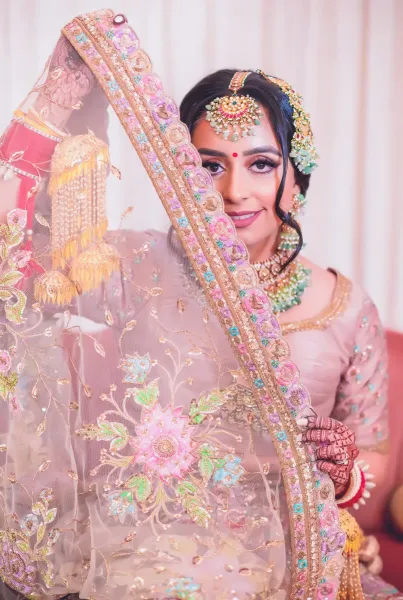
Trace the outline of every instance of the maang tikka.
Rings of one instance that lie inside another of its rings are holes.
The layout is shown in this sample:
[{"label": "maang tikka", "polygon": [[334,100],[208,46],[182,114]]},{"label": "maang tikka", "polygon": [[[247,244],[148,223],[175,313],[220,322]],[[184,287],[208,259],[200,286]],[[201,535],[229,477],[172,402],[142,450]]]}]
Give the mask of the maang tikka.
[{"label": "maang tikka", "polygon": [[234,93],[230,96],[219,97],[206,105],[206,119],[213,128],[216,133],[224,138],[236,142],[240,137],[244,137],[255,134],[254,128],[261,123],[262,111],[256,101],[249,95],[238,95],[238,91],[243,87],[247,78],[252,72],[244,71],[242,72],[236,72],[232,78],[228,89]]}]

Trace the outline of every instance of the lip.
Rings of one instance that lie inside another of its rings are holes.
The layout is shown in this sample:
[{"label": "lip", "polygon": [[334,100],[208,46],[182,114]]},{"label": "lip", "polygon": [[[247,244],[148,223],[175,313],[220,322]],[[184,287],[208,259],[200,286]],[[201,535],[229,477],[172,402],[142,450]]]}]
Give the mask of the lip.
[{"label": "lip", "polygon": [[227,214],[232,220],[234,224],[237,229],[249,227],[253,223],[254,223],[259,216],[263,211],[262,209],[258,211],[227,212]]}]

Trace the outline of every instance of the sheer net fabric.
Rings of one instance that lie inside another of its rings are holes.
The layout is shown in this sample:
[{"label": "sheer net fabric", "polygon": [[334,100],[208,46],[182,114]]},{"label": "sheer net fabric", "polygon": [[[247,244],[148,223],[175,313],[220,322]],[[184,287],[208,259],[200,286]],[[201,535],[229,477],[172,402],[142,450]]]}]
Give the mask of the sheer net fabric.
[{"label": "sheer net fabric", "polygon": [[[107,141],[107,124],[119,119],[129,136],[111,137],[109,151],[112,159],[121,152],[133,154],[132,170],[107,181],[108,232],[94,246],[105,244],[118,259],[118,266],[105,276],[103,283],[61,305],[35,299],[35,276],[23,278],[20,291],[24,296],[20,323],[10,321],[3,300],[1,318],[3,371],[0,410],[1,475],[0,494],[0,575],[6,585],[24,596],[46,598],[78,594],[83,598],[277,599],[336,596],[344,537],[339,529],[333,489],[328,479],[315,470],[312,454],[296,442],[295,419],[312,412],[306,390],[298,383],[298,374],[265,295],[256,287],[256,275],[248,262],[246,250],[238,240],[185,129],[178,121],[176,105],[163,93],[162,86],[131,27],[115,21],[113,11],[100,11],[73,21],[63,31],[99,82],[90,94],[91,109],[78,109],[66,127],[74,134],[84,134],[90,129],[96,137]],[[52,269],[50,232],[55,224],[55,205],[44,190],[36,198],[33,244],[34,259],[48,272]],[[11,231],[25,228],[24,215],[18,212],[4,235],[12,255]],[[2,180],[0,193],[10,199],[18,193],[18,180]],[[136,196],[136,182],[147,173],[152,185],[146,198]],[[74,218],[77,196],[72,195],[73,206],[63,207]],[[23,107],[24,113],[35,100],[35,93]],[[115,112],[104,113],[109,99]]]}]

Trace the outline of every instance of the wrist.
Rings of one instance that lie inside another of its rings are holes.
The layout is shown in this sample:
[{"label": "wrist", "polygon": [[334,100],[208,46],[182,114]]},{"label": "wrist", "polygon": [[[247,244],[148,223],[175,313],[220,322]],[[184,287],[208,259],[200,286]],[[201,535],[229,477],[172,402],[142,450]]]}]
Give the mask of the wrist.
[{"label": "wrist", "polygon": [[367,500],[370,496],[370,490],[376,485],[370,480],[374,477],[368,473],[368,465],[363,465],[360,460],[359,462],[355,462],[352,470],[350,474],[350,478],[345,490],[337,494],[336,499],[336,503],[340,509],[344,509],[352,507],[357,510],[361,505],[365,505]]}]

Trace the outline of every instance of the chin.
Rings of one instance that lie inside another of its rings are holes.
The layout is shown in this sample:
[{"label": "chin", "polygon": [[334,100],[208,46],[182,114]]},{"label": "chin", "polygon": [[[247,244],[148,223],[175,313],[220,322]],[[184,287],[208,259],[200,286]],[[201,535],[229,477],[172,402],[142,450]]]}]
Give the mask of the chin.
[{"label": "chin", "polygon": [[251,247],[262,244],[268,238],[267,232],[264,234],[254,231],[252,226],[247,228],[236,228],[237,237],[245,243],[247,247]]}]

